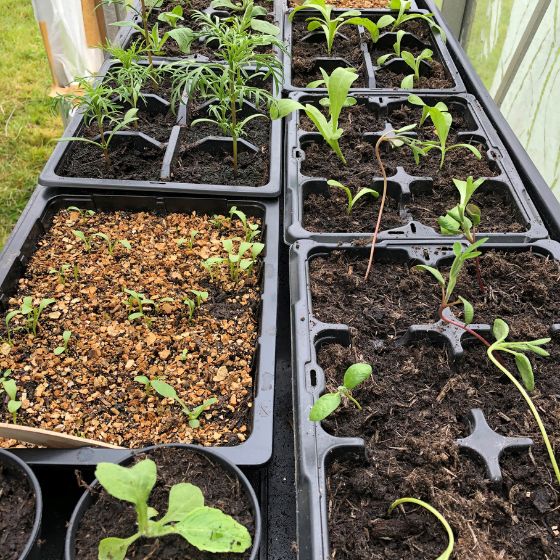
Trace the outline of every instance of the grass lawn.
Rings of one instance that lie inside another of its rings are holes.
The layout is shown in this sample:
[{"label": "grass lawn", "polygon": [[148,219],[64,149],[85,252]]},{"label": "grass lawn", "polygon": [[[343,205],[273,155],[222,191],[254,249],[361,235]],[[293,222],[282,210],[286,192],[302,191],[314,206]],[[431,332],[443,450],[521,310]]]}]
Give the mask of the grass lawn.
[{"label": "grass lawn", "polygon": [[49,107],[49,93],[51,78],[47,60],[38,26],[35,21],[30,0],[2,0],[2,9],[0,13],[0,50],[3,58],[0,79],[0,247],[3,245],[34,187],[39,173],[53,148],[54,139],[62,133],[62,122],[59,116],[52,113]]}]

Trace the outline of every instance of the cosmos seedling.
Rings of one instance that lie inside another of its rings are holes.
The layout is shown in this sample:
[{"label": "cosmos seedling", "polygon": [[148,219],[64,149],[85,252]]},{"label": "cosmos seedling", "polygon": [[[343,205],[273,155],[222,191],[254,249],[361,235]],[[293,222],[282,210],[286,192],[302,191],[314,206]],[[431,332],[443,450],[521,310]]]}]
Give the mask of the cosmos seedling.
[{"label": "cosmos seedling", "polygon": [[63,335],[62,334],[63,344],[54,349],[54,354],[58,356],[66,352],[68,348],[68,344],[70,339],[72,335],[72,331],[68,330],[64,330]]},{"label": "cosmos seedling", "polygon": [[351,365],[346,371],[343,380],[343,385],[339,386],[335,392],[324,394],[317,400],[311,409],[309,415],[309,420],[316,422],[322,421],[339,408],[345,399],[351,402],[361,411],[362,408],[358,401],[352,396],[352,391],[371,376],[372,372],[372,368],[369,364],[361,363]]},{"label": "cosmos seedling", "polygon": [[436,560],[450,560],[454,547],[454,543],[455,543],[453,531],[444,516],[431,505],[418,499],[406,497],[397,500],[392,503],[388,510],[389,516],[393,511],[394,509],[406,503],[412,504],[420,506],[428,511],[437,518],[439,522],[443,525],[448,537],[448,545],[446,549]]},{"label": "cosmos seedling", "polygon": [[11,339],[10,322],[16,317],[21,316],[26,317],[26,330],[36,336],[40,318],[45,309],[57,300],[50,298],[45,298],[40,300],[39,304],[35,305],[32,297],[28,296],[23,298],[23,301],[19,309],[9,312],[6,316],[5,322],[7,327],[8,341],[11,345]]},{"label": "cosmos seedling", "polygon": [[409,95],[408,102],[414,105],[422,107],[422,114],[420,122],[420,126],[423,126],[425,122],[430,116],[430,109],[436,108],[441,112],[448,112],[448,108],[446,104],[442,102],[438,102],[433,106],[426,104],[419,96],[415,95]]},{"label": "cosmos seedling", "polygon": [[420,69],[423,61],[432,61],[433,50],[425,49],[416,57],[408,51],[401,51],[401,57],[406,64],[413,70],[413,74],[408,75],[404,77],[401,83],[401,89],[413,89],[415,84],[419,83],[420,77]]},{"label": "cosmos seedling", "polygon": [[265,245],[261,243],[240,242],[236,253],[235,251],[233,240],[222,240],[223,249],[227,252],[228,256],[227,260],[229,268],[230,277],[233,281],[237,281],[241,273],[249,273],[252,269],[257,258],[264,249]]},{"label": "cosmos seedling", "polygon": [[134,381],[143,385],[146,395],[149,395],[152,391],[152,387],[150,379],[146,376],[142,375],[134,377]]},{"label": "cosmos seedling", "polygon": [[[549,353],[541,347],[550,342],[550,337],[526,342],[506,342],[509,332],[509,327],[506,322],[498,318],[493,325],[493,334],[496,340],[487,349],[487,355],[491,361],[514,385],[526,402],[538,426],[547,450],[557,480],[560,485],[560,469],[547,433],[538,411],[528,393],[534,390],[534,375],[531,363],[526,353],[531,352],[543,357],[549,357]],[[517,379],[495,355],[498,351],[514,356],[516,367],[521,378],[522,384]]]},{"label": "cosmos seedling", "polygon": [[18,389],[15,380],[11,379],[12,370],[9,369],[5,371],[0,379],[0,388],[6,395],[8,400],[7,405],[7,409],[12,415],[13,424],[17,424],[17,413],[23,403],[17,399],[17,393]]},{"label": "cosmos seedling", "polygon": [[90,209],[81,209],[75,206],[71,206],[67,208],[68,213],[69,212],[78,212],[81,218],[87,217],[91,217],[95,215],[95,211]]},{"label": "cosmos seedling", "polygon": [[368,188],[364,188],[360,189],[356,195],[354,196],[351,190],[347,187],[341,183],[335,180],[328,180],[327,183],[330,187],[337,188],[341,190],[346,194],[348,203],[346,209],[347,214],[350,215],[352,212],[358,200],[367,195],[377,198],[379,197],[379,193],[372,189]]},{"label": "cosmos seedling", "polygon": [[193,290],[189,290],[195,297],[194,299],[190,298],[186,298],[182,301],[187,305],[188,311],[188,318],[192,321],[194,314],[196,310],[202,303],[208,299],[208,292],[204,291]]},{"label": "cosmos seedling", "polygon": [[379,25],[368,19],[361,17],[361,12],[358,10],[348,10],[332,18],[332,11],[335,7],[333,5],[327,4],[325,0],[306,0],[301,4],[297,5],[293,10],[289,17],[289,21],[292,21],[296,14],[302,10],[313,10],[319,13],[317,16],[313,16],[306,18],[307,26],[307,30],[311,32],[321,29],[326,39],[328,55],[331,54],[335,38],[343,26],[347,25],[362,26],[370,33],[373,42],[377,42],[379,35]]},{"label": "cosmos seedling", "polygon": [[205,506],[204,496],[198,487],[189,483],[178,483],[169,488],[169,499],[166,513],[160,519],[154,520],[160,514],[148,504],[150,495],[157,482],[157,466],[151,459],[145,459],[128,468],[111,463],[99,463],[94,474],[102,487],[113,497],[133,504],[136,512],[136,533],[126,538],[109,537],[99,541],[98,560],[124,560],[129,547],[140,538],[155,539],[170,535],[179,535],[196,549],[213,553],[242,553],[252,546],[251,536],[245,527],[219,509]]},{"label": "cosmos seedling", "polygon": [[327,89],[327,98],[321,99],[320,104],[328,109],[328,120],[318,108],[310,104],[303,105],[294,99],[279,99],[271,106],[270,113],[272,120],[282,118],[295,111],[303,111],[313,123],[325,141],[337,155],[346,166],[346,160],[339,146],[339,140],[345,131],[339,127],[338,122],[342,109],[357,104],[357,99],[348,96],[352,83],[359,77],[354,69],[338,67],[329,76],[323,68],[320,69],[324,79],[313,82],[308,87],[319,87],[324,84]]},{"label": "cosmos seedling", "polygon": [[83,242],[86,252],[90,251],[92,247],[92,240],[91,236],[88,236],[83,232],[79,230],[72,230],[73,235],[78,239]]},{"label": "cosmos seedling", "polygon": [[387,63],[390,59],[395,58],[401,58],[401,46],[403,37],[408,33],[402,30],[397,32],[397,36],[396,41],[393,46],[393,53],[389,53],[378,57],[377,62],[377,66],[382,66]]},{"label": "cosmos seedling", "polygon": [[178,246],[180,247],[186,244],[188,248],[191,249],[193,248],[196,237],[200,232],[197,230],[191,229],[189,232],[189,238],[181,238],[176,241]]},{"label": "cosmos seedling", "polygon": [[62,265],[57,269],[52,267],[48,269],[49,274],[53,274],[57,275],[57,283],[62,285],[66,284],[67,277],[66,276],[69,271],[72,267],[67,263]]},{"label": "cosmos seedling", "polygon": [[106,242],[108,249],[109,254],[114,257],[114,252],[117,245],[119,244],[128,250],[132,249],[131,245],[129,241],[125,239],[118,240],[114,240],[107,234],[99,232],[100,233],[96,233],[91,237],[97,237],[101,239]]},{"label": "cosmos seedling", "polygon": [[145,306],[155,306],[155,301],[146,297],[145,294],[130,289],[124,288],[124,293],[129,296],[126,301],[129,311],[128,320],[132,322],[140,318],[145,318],[149,326],[152,321],[148,319],[145,314]]},{"label": "cosmos seedling", "polygon": [[251,242],[262,232],[260,232],[258,224],[253,224],[248,221],[246,215],[243,211],[239,210],[234,205],[229,211],[230,219],[232,219],[235,215],[242,223],[245,235],[245,241]]},{"label": "cosmos seedling", "polygon": [[190,409],[182,399],[178,395],[175,389],[167,383],[158,379],[154,379],[150,383],[153,389],[161,396],[172,400],[181,407],[183,413],[188,419],[189,426],[194,429],[201,427],[199,419],[200,415],[213,405],[217,403],[218,399],[214,397],[206,400],[200,405],[192,409]]},{"label": "cosmos seedling", "polygon": [[434,22],[434,15],[431,13],[424,14],[414,13],[405,13],[410,10],[412,2],[409,0],[390,0],[388,6],[391,10],[398,11],[398,15],[396,17],[393,15],[386,15],[381,17],[377,23],[379,28],[391,26],[391,32],[395,32],[400,27],[407,22],[415,19],[419,19],[425,21],[429,25],[433,32],[438,33],[444,42],[446,39],[446,35],[442,28]]}]

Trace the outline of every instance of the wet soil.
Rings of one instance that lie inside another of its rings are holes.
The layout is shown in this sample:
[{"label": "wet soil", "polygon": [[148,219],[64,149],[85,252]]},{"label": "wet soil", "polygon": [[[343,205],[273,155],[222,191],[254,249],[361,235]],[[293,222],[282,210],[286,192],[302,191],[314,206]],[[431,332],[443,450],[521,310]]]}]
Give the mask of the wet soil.
[{"label": "wet soil", "polygon": [[[238,480],[228,473],[217,463],[208,458],[190,450],[162,448],[149,453],[147,457],[156,462],[158,469],[157,483],[149,499],[149,505],[162,514],[167,510],[169,491],[170,487],[179,483],[190,483],[199,487],[205,498],[205,505],[218,508],[246,527],[253,536],[254,530],[254,520],[250,502]],[[76,537],[76,558],[83,560],[97,560],[99,540],[108,537],[116,537],[125,538],[135,533],[136,514],[132,505],[114,498],[101,489],[96,494],[94,503],[86,512],[80,524]],[[251,548],[246,553],[228,554],[214,554],[200,551],[178,536],[172,535],[156,539],[140,539],[128,549],[127,558],[139,560],[154,558],[161,560],[175,560],[179,558],[188,558],[194,560],[230,560],[234,557],[244,560],[250,557]],[[147,455],[140,455],[135,462],[144,459]]]}]

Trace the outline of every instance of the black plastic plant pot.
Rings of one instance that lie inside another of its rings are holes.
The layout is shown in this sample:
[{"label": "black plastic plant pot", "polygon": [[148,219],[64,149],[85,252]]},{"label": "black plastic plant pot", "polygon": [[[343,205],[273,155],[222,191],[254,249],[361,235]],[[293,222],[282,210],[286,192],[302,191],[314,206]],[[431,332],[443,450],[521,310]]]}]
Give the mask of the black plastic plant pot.
[{"label": "black plastic plant pot", "polygon": [[[109,164],[104,160],[101,148],[79,141],[64,141],[57,143],[38,180],[41,186],[107,189],[126,189],[194,194],[273,198],[279,196],[281,189],[281,174],[282,124],[280,120],[268,121],[269,131],[252,159],[247,162],[240,161],[240,169],[247,165],[249,175],[240,179],[233,178],[234,184],[216,184],[208,182],[207,175],[221,166],[227,182],[232,167],[228,160],[231,150],[231,138],[219,143],[219,149],[209,149],[207,157],[188,139],[187,125],[191,119],[187,105],[188,101],[184,99],[177,107],[173,120],[165,131],[165,137],[153,138],[143,132],[141,122],[138,127],[116,133],[109,147]],[[148,113],[158,112],[169,115],[170,92],[159,90],[154,95],[154,89],[150,88],[146,100]],[[77,112],[70,121],[63,135],[64,138],[79,137],[85,129],[82,114]],[[115,62],[108,60],[99,71],[99,80],[104,80]],[[240,138],[239,154],[243,154],[245,143],[251,143],[251,137]],[[201,172],[201,163],[204,159],[209,161],[207,173]],[[205,145],[216,145],[209,136]],[[84,177],[84,168],[88,170],[88,177]],[[108,174],[121,178],[109,178]],[[212,156],[217,150],[221,154]]]},{"label": "black plastic plant pot", "polygon": [[[332,52],[328,52],[323,31],[308,32],[305,20],[317,14],[312,10],[302,10],[290,21],[290,10],[284,16],[284,39],[289,48],[288,55],[284,55],[284,90],[289,92],[300,91],[309,91],[307,84],[322,77],[320,67],[330,74],[337,67],[351,67],[356,69],[359,77],[353,84],[352,91],[373,90],[377,93],[393,93],[397,91],[412,91],[418,94],[441,93],[461,93],[465,91],[465,86],[445,43],[440,36],[432,31],[428,24],[419,19],[402,25],[407,32],[402,41],[402,50],[411,52],[417,57],[425,48],[432,51],[432,62],[423,61],[420,66],[420,80],[412,90],[401,90],[401,83],[404,77],[413,73],[402,58],[395,56],[381,66],[377,65],[379,56],[393,53],[393,46],[396,41],[396,33],[387,28],[381,29],[378,41],[373,43],[369,34],[362,26],[344,26],[334,40]],[[362,16],[375,21],[390,12],[386,10],[361,10]],[[345,10],[334,10],[332,14],[340,14]],[[428,13],[422,10],[415,13]]]},{"label": "black plastic plant pot", "polygon": [[[261,508],[254,490],[247,478],[239,468],[233,463],[211,450],[185,444],[171,444],[167,445],[154,446],[139,450],[118,462],[124,466],[129,465],[136,456],[145,454],[149,457],[151,452],[162,448],[187,449],[204,457],[209,461],[217,465],[224,471],[224,475],[237,480],[250,504],[254,522],[254,531],[252,537],[253,543],[249,560],[257,560],[262,536],[262,521]],[[84,493],[76,506],[68,525],[65,543],[65,560],[78,560],[75,551],[76,536],[83,517],[88,509],[95,501],[95,493],[101,489],[99,483],[96,479]],[[186,463],[184,471],[188,472],[189,465]],[[190,482],[187,476],[184,482]],[[131,531],[135,530],[133,525]],[[234,559],[235,554],[230,557]]]},{"label": "black plastic plant pot", "polygon": [[[311,241],[298,241],[290,248],[290,289],[292,332],[292,366],[293,374],[298,548],[300,560],[328,560],[331,556],[329,529],[329,512],[332,505],[327,482],[327,472],[333,460],[349,453],[363,457],[366,444],[362,437],[336,436],[327,432],[321,423],[309,421],[309,413],[313,405],[326,390],[327,382],[324,369],[330,364],[321,363],[318,356],[321,348],[334,344],[349,348],[357,334],[352,324],[330,323],[318,316],[312,301],[310,263],[315,259],[329,256],[334,252],[367,259],[370,247],[345,244],[318,244]],[[504,438],[487,425],[483,415],[472,409],[469,418],[465,418],[464,438],[455,442],[466,453],[477,455],[481,473],[487,472],[487,479],[494,483],[500,483],[499,460],[503,450],[525,449],[533,443],[525,438]],[[386,242],[380,242],[376,250],[376,263],[385,263],[391,266],[399,264],[409,267],[418,264],[448,267],[453,257],[450,246],[434,243]],[[414,325],[399,339],[396,333],[388,333],[389,338],[395,338],[395,347],[423,340],[426,346],[434,345],[446,347],[450,357],[460,364],[463,359],[463,346],[474,343],[474,339],[462,332],[441,328],[434,312],[434,324]],[[560,244],[550,240],[542,240],[531,244],[489,244],[482,250],[524,255],[532,254],[545,259],[560,260]],[[490,324],[475,324],[471,327],[480,334],[490,337]],[[550,333],[558,333],[557,318],[551,320]],[[337,271],[341,276],[347,273],[345,266],[337,262]],[[378,282],[374,266],[370,282]],[[330,274],[326,269],[321,268],[321,279]],[[382,339],[372,335],[375,344],[383,344]],[[349,316],[353,317],[352,310],[348,310]]]},{"label": "black plastic plant pot", "polygon": [[[262,259],[260,301],[257,313],[258,331],[250,367],[252,378],[252,403],[247,423],[247,436],[237,444],[213,447],[217,454],[238,465],[257,466],[267,463],[272,454],[273,410],[278,279],[279,221],[278,201],[260,201],[231,198],[210,198],[175,195],[153,192],[110,190],[93,192],[86,190],[38,187],[31,198],[0,255],[0,307],[5,310],[41,238],[50,229],[54,215],[60,210],[71,206],[102,212],[126,211],[131,212],[150,212],[161,215],[172,213],[186,213],[227,214],[231,207],[235,206],[249,217],[259,217],[262,221],[262,241],[265,245]],[[129,449],[103,449],[85,447],[77,449],[17,449],[17,454],[30,464],[89,466],[104,461],[117,462],[130,455]]]},{"label": "black plastic plant pot", "polygon": [[[488,237],[492,243],[525,243],[549,237],[549,233],[527,191],[544,189],[541,181],[531,185],[531,177],[523,161],[516,166],[486,115],[472,95],[464,94],[448,96],[425,95],[421,98],[429,105],[444,101],[457,123],[452,130],[458,141],[479,145],[482,158],[480,162],[463,148],[461,154],[470,157],[447,162],[441,176],[437,164],[425,171],[414,163],[413,155],[406,147],[391,150],[385,145],[381,155],[388,172],[388,197],[378,239],[438,240],[448,242],[459,237],[441,235],[436,220],[459,202],[458,193],[450,177],[461,178],[468,173],[462,169],[455,174],[445,170],[456,166],[468,165],[483,174],[473,177],[486,179],[472,200],[481,208],[480,236]],[[380,205],[380,197],[376,200],[368,196],[357,202],[351,214],[346,211],[346,196],[339,188],[329,187],[326,180],[333,179],[352,188],[354,195],[362,188],[370,188],[381,194],[383,190],[383,181],[375,155],[375,143],[384,132],[418,122],[421,111],[409,104],[406,95],[381,97],[359,94],[357,105],[343,111],[341,119],[348,119],[347,131],[340,141],[343,153],[347,150],[348,164],[344,167],[301,110],[290,114],[286,120],[286,152],[285,163],[286,193],[284,201],[284,237],[287,244],[303,238],[321,243],[341,243],[371,238]],[[320,96],[293,92],[292,97],[302,103],[317,104]],[[555,200],[549,212],[560,214],[560,207]],[[361,231],[351,231],[360,227]]]},{"label": "black plastic plant pot", "polygon": [[[34,497],[35,505],[31,529],[26,542],[21,544],[21,552],[17,560],[39,560],[41,557],[38,541],[40,534],[43,506],[41,489],[38,481],[35,475],[29,466],[22,460],[11,452],[0,449],[0,466],[3,472],[1,477],[5,477],[5,470],[10,471],[11,475],[14,479],[13,484],[25,481]],[[10,493],[0,496],[0,501],[4,504],[8,504],[10,497]],[[13,505],[13,515],[17,516],[22,504]],[[9,557],[3,555],[3,559]],[[11,551],[6,550],[6,554]]]}]

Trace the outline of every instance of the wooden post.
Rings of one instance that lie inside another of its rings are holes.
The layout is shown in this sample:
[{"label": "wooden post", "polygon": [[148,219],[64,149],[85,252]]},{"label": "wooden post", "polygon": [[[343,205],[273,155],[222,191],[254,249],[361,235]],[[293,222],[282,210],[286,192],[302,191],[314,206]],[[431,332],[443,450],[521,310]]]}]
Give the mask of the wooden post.
[{"label": "wooden post", "polygon": [[86,39],[86,43],[89,48],[95,48],[104,45],[106,41],[107,33],[103,9],[100,5],[100,0],[81,0],[82,11],[82,15],[84,26]]}]

